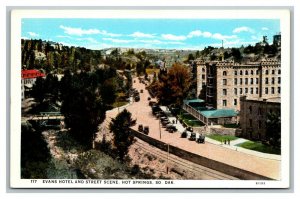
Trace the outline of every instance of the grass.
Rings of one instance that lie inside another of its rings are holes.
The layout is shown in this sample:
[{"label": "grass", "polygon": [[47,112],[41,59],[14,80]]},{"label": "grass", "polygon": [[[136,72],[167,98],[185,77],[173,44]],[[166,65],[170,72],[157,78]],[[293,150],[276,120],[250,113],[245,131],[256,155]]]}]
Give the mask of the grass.
[{"label": "grass", "polygon": [[126,98],[126,94],[123,92],[119,92],[118,91],[116,100],[113,104],[112,107],[115,108],[123,106],[129,103],[129,102],[125,100]]},{"label": "grass", "polygon": [[247,142],[242,143],[238,145],[237,146],[248,149],[260,152],[272,154],[276,154],[280,155],[281,154],[281,150],[277,148],[275,148],[271,146],[265,145],[260,142],[247,141]]},{"label": "grass", "polygon": [[238,139],[239,138],[234,136],[228,135],[224,135],[212,134],[214,135],[210,135],[206,136],[212,139],[216,140],[220,142],[223,140],[223,141],[226,140],[230,140],[230,141]]},{"label": "grass", "polygon": [[114,102],[112,106],[114,107],[112,108],[115,108],[123,106],[129,103],[126,101],[117,101],[115,102]]},{"label": "grass", "polygon": [[186,113],[180,114],[179,113],[178,118],[183,120],[184,123],[189,126],[194,127],[200,126],[204,126],[204,124],[191,115],[185,112]]}]

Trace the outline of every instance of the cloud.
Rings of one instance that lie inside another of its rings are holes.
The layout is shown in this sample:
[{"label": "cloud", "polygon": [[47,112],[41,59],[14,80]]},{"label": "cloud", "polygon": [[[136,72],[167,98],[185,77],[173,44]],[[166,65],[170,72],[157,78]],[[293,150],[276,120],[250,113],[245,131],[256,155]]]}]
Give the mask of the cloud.
[{"label": "cloud", "polygon": [[260,28],[265,31],[269,30],[269,28],[265,27]]},{"label": "cloud", "polygon": [[78,38],[75,40],[82,41],[89,41],[91,43],[99,43],[93,38]]},{"label": "cloud", "polygon": [[87,34],[87,35],[92,34],[98,34],[101,32],[97,29],[87,29],[87,30],[80,28],[76,28],[68,27],[61,25],[60,24],[60,28],[63,29],[66,34],[73,35],[81,36]]},{"label": "cloud", "polygon": [[120,39],[106,38],[101,38],[106,41],[110,41],[114,43],[130,43],[134,41],[135,40],[128,40]]},{"label": "cloud", "polygon": [[139,38],[152,38],[156,37],[152,34],[148,34],[140,32],[136,31],[138,32],[134,32],[134,33],[129,35],[129,36]]},{"label": "cloud", "polygon": [[223,35],[219,33],[216,33],[211,36],[211,37],[215,39],[221,40],[234,39],[238,37],[235,35],[228,35],[230,36],[226,35]]},{"label": "cloud", "polygon": [[73,39],[73,37],[65,35],[58,35],[55,37],[60,38],[64,38]]},{"label": "cloud", "polygon": [[252,29],[248,27],[244,26],[236,28],[233,30],[233,33],[248,32],[252,33],[256,32]]},{"label": "cloud", "polygon": [[207,38],[211,37],[212,35],[212,33],[205,31],[207,32],[203,32],[202,35]]},{"label": "cloud", "polygon": [[192,31],[186,36],[189,38],[202,36],[204,34],[199,30],[194,30],[196,31]]},{"label": "cloud", "polygon": [[87,29],[77,28],[69,27],[61,25],[59,27],[65,31],[63,32],[69,35],[73,35],[80,36],[84,35],[99,34],[112,37],[116,37],[123,36],[120,34],[116,34],[107,32],[106,30],[92,29]]},{"label": "cloud", "polygon": [[183,35],[179,36],[171,34],[163,34],[161,35],[163,39],[168,40],[177,40],[181,41],[186,40],[186,36],[181,36]]},{"label": "cloud", "polygon": [[34,32],[28,32],[28,34],[32,37],[38,37],[40,35]]}]

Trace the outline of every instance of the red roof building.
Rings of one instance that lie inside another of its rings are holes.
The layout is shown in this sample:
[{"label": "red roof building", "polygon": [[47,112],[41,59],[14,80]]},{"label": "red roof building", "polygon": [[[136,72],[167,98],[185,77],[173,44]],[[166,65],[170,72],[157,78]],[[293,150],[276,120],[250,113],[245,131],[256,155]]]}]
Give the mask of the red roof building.
[{"label": "red roof building", "polygon": [[22,75],[22,79],[30,79],[39,77],[43,77],[47,76],[43,73],[37,70],[33,69],[31,70],[22,70],[21,75]]}]

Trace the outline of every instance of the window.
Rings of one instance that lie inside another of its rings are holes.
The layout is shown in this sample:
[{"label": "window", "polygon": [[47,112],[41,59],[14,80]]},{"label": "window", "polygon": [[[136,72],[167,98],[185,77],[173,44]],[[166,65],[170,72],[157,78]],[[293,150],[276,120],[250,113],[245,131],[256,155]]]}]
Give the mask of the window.
[{"label": "window", "polygon": [[252,119],[249,119],[249,126],[252,127]]},{"label": "window", "polygon": [[267,71],[266,69],[265,74],[268,75],[269,73],[268,69]]},{"label": "window", "polygon": [[268,78],[265,78],[265,84],[268,84]]},{"label": "window", "polygon": [[262,127],[262,122],[260,121],[258,121],[258,128],[261,129]]},{"label": "window", "polygon": [[248,75],[248,70],[246,70],[245,73],[245,75]]},{"label": "window", "polygon": [[227,100],[223,100],[223,106],[225,106],[226,108],[227,104]]},{"label": "window", "polygon": [[227,72],[225,71],[223,71],[223,76],[227,76]]},{"label": "window", "polygon": [[281,70],[279,68],[278,73],[279,74],[281,74]]},{"label": "window", "polygon": [[258,90],[259,91],[257,87],[256,88],[256,94],[258,94]]},{"label": "window", "polygon": [[205,80],[205,75],[202,75],[202,79]]},{"label": "window", "polygon": [[243,94],[243,90],[244,89],[240,88],[240,94]]},{"label": "window", "polygon": [[251,71],[251,75],[255,74],[254,73],[252,69]]},{"label": "window", "polygon": [[237,85],[237,80],[238,82],[237,78],[234,78],[234,85]]},{"label": "window", "polygon": [[268,94],[268,88],[265,88],[265,94]]},{"label": "window", "polygon": [[271,94],[274,94],[275,92],[275,90],[273,86],[271,89]]},{"label": "window", "polygon": [[205,72],[205,68],[202,68],[202,72]]},{"label": "window", "polygon": [[240,85],[244,84],[243,83],[243,79],[241,77],[240,79]]},{"label": "window", "polygon": [[234,73],[235,77],[238,73],[237,70],[235,70]]},{"label": "window", "polygon": [[259,108],[258,111],[258,115],[262,115],[262,111],[263,112],[261,108]]},{"label": "window", "polygon": [[237,88],[234,88],[234,94],[237,95]]},{"label": "window", "polygon": [[259,75],[259,70],[256,70],[256,75]]},{"label": "window", "polygon": [[281,84],[281,77],[278,77],[278,84]]},{"label": "window", "polygon": [[249,106],[249,112],[251,115],[252,111],[252,106]]},{"label": "window", "polygon": [[237,103],[237,99],[234,99],[234,104],[236,107]]},{"label": "window", "polygon": [[272,74],[275,74],[275,70],[272,70]]},{"label": "window", "polygon": [[280,95],[281,89],[281,87],[278,87],[278,90],[277,90]]},{"label": "window", "polygon": [[250,84],[253,84],[253,78],[250,79]]},{"label": "window", "polygon": [[258,84],[259,83],[259,79],[257,77],[256,79],[256,84]]},{"label": "window", "polygon": [[248,78],[245,78],[245,84],[248,84]]},{"label": "window", "polygon": [[250,88],[250,94],[253,94],[253,88]]},{"label": "window", "polygon": [[227,79],[223,79],[223,85],[227,85]]},{"label": "window", "polygon": [[273,76],[271,82],[273,85],[275,82],[275,78]]},{"label": "window", "polygon": [[249,93],[248,92],[248,88],[245,88],[245,94]]},{"label": "window", "polygon": [[223,89],[223,95],[227,95],[227,89]]},{"label": "window", "polygon": [[240,75],[243,75],[243,71],[241,69],[240,71]]}]

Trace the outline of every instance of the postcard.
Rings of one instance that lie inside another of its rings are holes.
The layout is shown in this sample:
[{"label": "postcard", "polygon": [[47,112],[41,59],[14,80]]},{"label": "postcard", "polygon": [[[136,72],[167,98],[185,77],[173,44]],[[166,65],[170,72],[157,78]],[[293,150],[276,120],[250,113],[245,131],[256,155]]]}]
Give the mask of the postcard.
[{"label": "postcard", "polygon": [[201,9],[197,10],[171,9],[62,10],[22,9],[11,11],[11,87],[10,184],[12,188],[253,188],[289,188],[290,184],[290,40],[290,10],[280,9],[256,10],[247,9],[217,10]]}]

